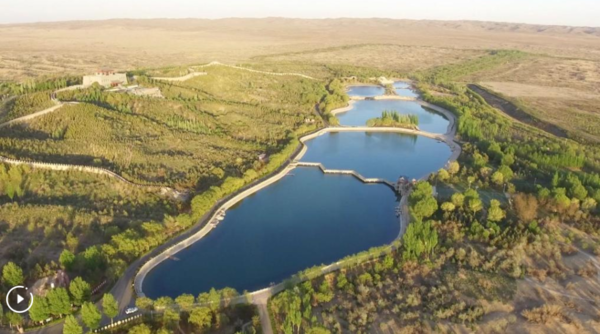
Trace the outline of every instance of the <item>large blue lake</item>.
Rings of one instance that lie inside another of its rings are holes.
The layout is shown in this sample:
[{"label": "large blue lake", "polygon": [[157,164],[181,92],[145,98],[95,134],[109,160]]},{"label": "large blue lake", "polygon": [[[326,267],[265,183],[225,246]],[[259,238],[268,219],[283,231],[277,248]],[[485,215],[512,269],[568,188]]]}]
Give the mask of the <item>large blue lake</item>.
[{"label": "large blue lake", "polygon": [[[398,199],[392,189],[383,184],[367,185],[348,175],[324,175],[318,168],[296,168],[279,181],[259,191],[228,210],[225,218],[210,234],[156,267],[144,278],[143,291],[151,298],[166,296],[175,297],[183,293],[197,294],[213,288],[231,287],[241,292],[260,289],[281,281],[300,271],[315,265],[332,263],[346,256],[393,241],[399,233],[399,221],[395,214]],[[353,169],[368,178],[383,178],[393,182],[401,175],[420,178],[443,167],[451,153],[447,145],[425,137],[390,133],[340,132],[325,134],[307,142],[308,149],[301,161],[319,162],[331,169]],[[414,102],[386,101],[359,101],[353,110],[338,116],[344,125],[363,125],[371,115],[400,106],[407,113],[422,112],[422,130],[444,133],[448,123],[443,117],[426,111]]]},{"label": "large blue lake", "polygon": [[366,185],[351,176],[325,175],[317,168],[297,168],[280,181],[243,200],[239,205],[228,211],[226,217],[214,231],[188,248],[174,255],[180,260],[168,260],[160,264],[145,277],[143,291],[151,298],[166,296],[175,297],[183,293],[197,294],[212,288],[232,287],[240,292],[246,290],[251,291],[266,287],[272,282],[278,283],[302,270],[315,265],[332,263],[348,255],[391,242],[399,234],[399,223],[395,213],[396,195],[387,185]]},{"label": "large blue lake", "polygon": [[424,131],[435,133],[446,133],[449,121],[439,114],[425,108],[416,102],[396,100],[379,100],[377,101],[363,100],[354,102],[352,110],[346,112],[335,114],[339,120],[341,125],[352,126],[365,126],[367,121],[372,118],[381,117],[382,111],[397,111],[402,114],[416,114],[419,118],[419,128]]}]

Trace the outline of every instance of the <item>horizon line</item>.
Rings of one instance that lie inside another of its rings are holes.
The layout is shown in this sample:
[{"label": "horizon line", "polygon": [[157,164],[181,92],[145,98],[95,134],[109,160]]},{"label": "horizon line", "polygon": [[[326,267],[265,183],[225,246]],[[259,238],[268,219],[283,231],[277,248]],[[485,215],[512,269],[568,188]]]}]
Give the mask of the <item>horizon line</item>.
[{"label": "horizon line", "polygon": [[401,18],[379,17],[350,17],[346,16],[334,17],[317,17],[313,18],[280,16],[249,17],[237,16],[229,16],[227,17],[210,18],[206,17],[149,17],[145,18],[125,17],[121,17],[94,19],[51,20],[20,22],[0,22],[0,26],[17,26],[56,23],[73,23],[92,22],[115,21],[121,20],[136,21],[165,20],[199,20],[210,21],[231,20],[235,19],[242,20],[266,20],[270,19],[289,20],[323,21],[328,20],[379,20],[402,21],[425,22],[448,22],[491,23],[509,25],[513,24],[531,26],[557,27],[566,28],[595,29],[599,29],[600,25],[596,26],[556,24],[519,22],[513,21],[496,21],[486,20],[464,19],[421,19]]}]

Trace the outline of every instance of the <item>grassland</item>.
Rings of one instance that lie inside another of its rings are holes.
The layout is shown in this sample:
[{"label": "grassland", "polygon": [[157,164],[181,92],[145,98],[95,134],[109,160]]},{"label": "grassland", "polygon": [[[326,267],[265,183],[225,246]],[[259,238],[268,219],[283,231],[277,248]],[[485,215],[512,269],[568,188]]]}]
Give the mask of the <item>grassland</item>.
[{"label": "grassland", "polygon": [[137,183],[175,186],[181,189],[206,189],[225,177],[242,175],[248,168],[261,169],[257,157],[262,153],[272,154],[285,144],[289,133],[304,127],[306,118],[315,118],[314,107],[325,92],[322,83],[291,77],[274,77],[225,68],[211,68],[208,75],[177,84],[155,82],[167,99],[151,99],[115,93],[106,93],[92,88],[81,91],[72,91],[59,94],[60,99],[92,102],[66,106],[60,111],[36,119],[24,125],[20,124],[4,129],[0,135],[0,154],[9,157],[49,162],[88,165],[107,168]]},{"label": "grassland", "polygon": [[580,141],[596,144],[600,142],[600,112],[597,106],[600,101],[600,75],[599,77],[600,62],[586,59],[567,59],[544,56],[531,56],[514,64],[501,66],[460,78],[466,82],[476,82],[509,100],[534,117],[564,129],[570,137]]},{"label": "grassland", "polygon": [[[368,19],[305,20],[271,18],[267,19],[179,20],[117,20],[86,22],[63,22],[0,26],[0,80],[20,80],[48,75],[82,74],[106,65],[122,70],[146,67],[155,68],[203,63],[217,60],[229,63],[250,62],[252,57],[274,56],[278,61],[289,61],[298,57],[307,61],[314,61],[316,57],[327,63],[383,68],[403,72],[467,59],[486,49],[518,49],[530,52],[595,60],[600,60],[600,48],[597,43],[598,29],[588,28],[576,28],[460,21],[453,22]],[[320,50],[314,57],[295,53],[311,50]],[[372,46],[353,48],[358,44],[376,44]],[[376,57],[376,65],[368,62],[371,56]]]}]

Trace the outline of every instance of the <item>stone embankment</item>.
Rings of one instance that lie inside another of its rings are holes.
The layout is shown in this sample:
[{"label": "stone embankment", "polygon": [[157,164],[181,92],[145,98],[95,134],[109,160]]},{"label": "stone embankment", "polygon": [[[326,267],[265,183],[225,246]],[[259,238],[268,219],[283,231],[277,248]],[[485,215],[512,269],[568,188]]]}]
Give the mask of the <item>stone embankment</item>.
[{"label": "stone embankment", "polygon": [[189,193],[185,192],[181,192],[169,187],[136,184],[109,170],[96,167],[76,165],[35,162],[12,159],[0,156],[0,162],[3,163],[13,165],[24,165],[33,168],[44,169],[56,171],[75,171],[84,172],[107,176],[116,179],[129,185],[150,191],[159,193],[164,196],[167,196],[179,201],[184,201],[188,199]]},{"label": "stone embankment", "polygon": [[404,96],[394,95],[379,95],[377,96],[370,97],[358,96],[349,96],[350,100],[354,101],[369,100],[391,100],[412,101],[417,101],[417,98]]},{"label": "stone embankment", "polygon": [[360,174],[353,170],[347,170],[327,169],[320,163],[308,162],[304,162],[298,161],[293,163],[293,166],[308,167],[316,167],[320,169],[324,174],[332,174],[351,175],[358,179],[364,183],[378,183],[385,184],[389,186],[394,190],[394,184],[387,180],[379,178],[365,178]]}]

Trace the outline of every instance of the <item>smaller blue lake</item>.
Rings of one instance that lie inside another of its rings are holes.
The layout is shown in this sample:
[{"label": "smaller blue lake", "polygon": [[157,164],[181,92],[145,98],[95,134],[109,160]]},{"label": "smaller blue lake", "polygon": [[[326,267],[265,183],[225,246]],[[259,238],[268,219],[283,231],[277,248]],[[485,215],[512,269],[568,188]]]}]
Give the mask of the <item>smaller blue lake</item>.
[{"label": "smaller blue lake", "polygon": [[347,94],[350,96],[371,97],[383,95],[385,93],[385,89],[383,87],[379,86],[363,85],[365,86],[349,86],[347,90]]},{"label": "smaller blue lake", "polygon": [[401,81],[397,81],[393,85],[397,94],[400,96],[416,98],[420,97],[419,96],[419,95],[416,91],[412,89],[412,87],[409,83]]},{"label": "smaller blue lake", "polygon": [[397,111],[402,114],[416,114],[419,118],[419,128],[424,131],[435,133],[446,133],[449,121],[441,115],[425,108],[416,102],[395,100],[365,100],[361,101],[355,101],[352,109],[346,112],[335,114],[339,120],[341,125],[350,126],[365,126],[368,120],[373,118],[380,117],[383,111]]},{"label": "smaller blue lake", "polygon": [[446,144],[430,138],[396,133],[389,133],[341,132],[337,133],[329,132],[306,142],[308,149],[301,161],[322,163],[327,169],[353,169],[366,178],[383,178],[394,183],[402,175],[418,179],[438,170],[444,166],[451,154],[451,150]]}]

